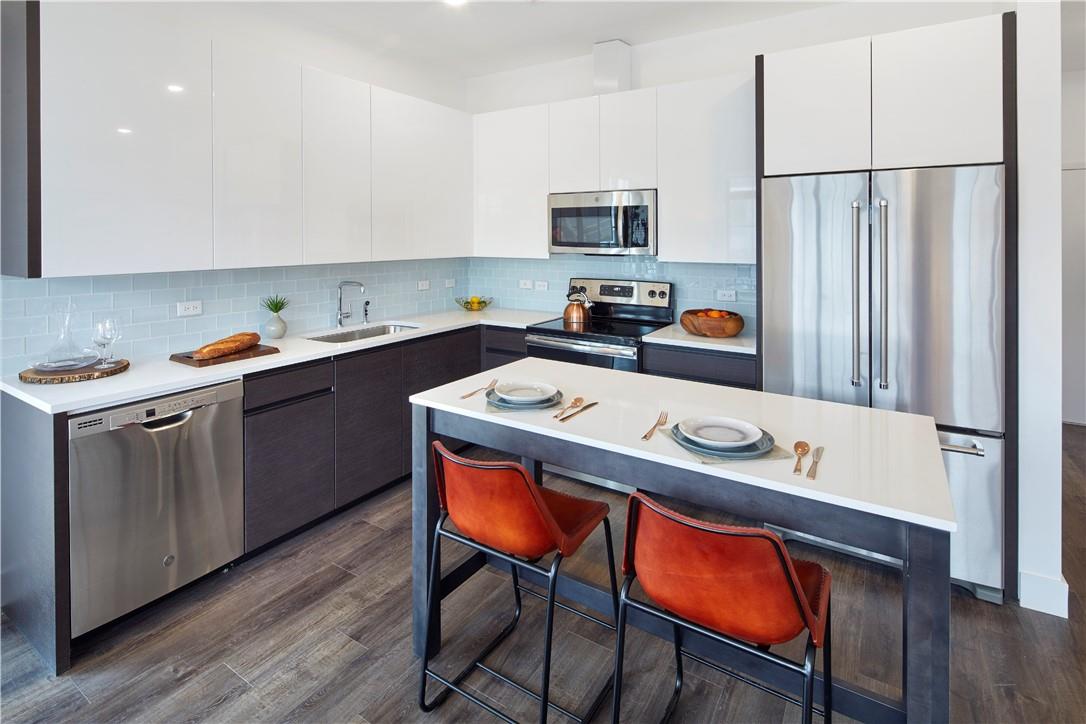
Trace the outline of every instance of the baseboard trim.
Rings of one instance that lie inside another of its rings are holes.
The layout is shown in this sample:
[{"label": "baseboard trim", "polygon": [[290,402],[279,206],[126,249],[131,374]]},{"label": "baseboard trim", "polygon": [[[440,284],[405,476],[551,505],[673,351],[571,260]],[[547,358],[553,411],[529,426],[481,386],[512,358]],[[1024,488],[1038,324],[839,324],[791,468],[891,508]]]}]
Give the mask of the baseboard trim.
[{"label": "baseboard trim", "polygon": [[1054,578],[1026,571],[1019,571],[1019,602],[1022,607],[1064,618],[1068,618],[1068,602],[1069,590],[1067,582],[1062,576]]}]

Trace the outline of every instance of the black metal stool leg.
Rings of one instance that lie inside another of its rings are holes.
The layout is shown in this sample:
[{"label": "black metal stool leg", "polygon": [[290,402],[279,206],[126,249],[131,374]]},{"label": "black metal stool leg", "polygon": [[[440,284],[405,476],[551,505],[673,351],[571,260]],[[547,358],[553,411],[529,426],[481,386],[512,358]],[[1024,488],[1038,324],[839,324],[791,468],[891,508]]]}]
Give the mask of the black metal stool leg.
[{"label": "black metal stool leg", "polygon": [[611,720],[612,724],[618,724],[621,706],[623,662],[627,607],[626,600],[629,588],[632,582],[632,577],[626,577],[619,598],[618,614],[616,622],[616,643],[613,679],[612,715]]},{"label": "black metal stool leg", "polygon": [[618,589],[612,535],[609,519],[605,517],[603,521],[608,562],[608,568],[612,599],[613,599],[613,610],[614,620],[617,621],[619,604],[618,597]]},{"label": "black metal stool leg", "polygon": [[548,587],[546,619],[544,641],[544,657],[542,675],[542,681],[540,693],[540,714],[539,718],[540,724],[544,724],[547,720],[549,711],[549,682],[551,662],[553,630],[554,608],[556,593],[558,568],[562,558],[561,553],[556,553],[552,562],[548,578]]},{"label": "black metal stool leg", "polygon": [[676,669],[674,690],[660,723],[665,724],[670,721],[676,709],[680,698],[683,682],[683,667],[681,643],[681,628],[677,625],[673,624],[673,635]]},{"label": "black metal stool leg", "polygon": [[[430,622],[432,618],[435,604],[434,596],[438,578],[440,574],[438,564],[438,554],[440,546],[440,532],[442,520],[439,520],[435,530],[427,591],[427,609],[424,623],[425,629],[424,637],[426,644],[421,664],[420,677],[420,684],[418,701],[419,707],[425,712],[429,712],[444,700],[444,695],[440,696],[431,704],[426,704],[426,688],[428,676],[428,665],[431,647],[430,642]],[[440,600],[437,604],[440,612]]]},{"label": "black metal stool leg", "polygon": [[804,664],[804,684],[802,700],[802,724],[812,724],[813,717],[814,679],[815,674],[814,667],[814,662],[817,649],[814,646],[812,640],[808,636]]},{"label": "black metal stool leg", "polygon": [[832,710],[833,706],[832,699],[833,688],[832,665],[832,648],[831,631],[832,627],[831,612],[831,602],[827,606],[823,650],[823,694],[824,724],[830,724],[832,720]]}]

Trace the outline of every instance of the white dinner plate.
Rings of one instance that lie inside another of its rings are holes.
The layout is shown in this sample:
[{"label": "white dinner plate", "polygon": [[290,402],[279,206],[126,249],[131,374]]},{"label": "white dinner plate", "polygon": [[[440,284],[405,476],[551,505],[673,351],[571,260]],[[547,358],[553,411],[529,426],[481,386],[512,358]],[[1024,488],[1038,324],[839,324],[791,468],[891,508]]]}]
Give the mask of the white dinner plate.
[{"label": "white dinner plate", "polygon": [[537,403],[554,396],[558,391],[556,387],[547,383],[526,381],[511,381],[498,384],[494,389],[495,393],[501,398],[510,402],[519,403]]},{"label": "white dinner plate", "polygon": [[706,447],[722,450],[741,447],[752,444],[762,437],[762,430],[757,426],[745,421],[732,418],[711,416],[705,417],[688,418],[678,423],[680,431],[691,440]]}]

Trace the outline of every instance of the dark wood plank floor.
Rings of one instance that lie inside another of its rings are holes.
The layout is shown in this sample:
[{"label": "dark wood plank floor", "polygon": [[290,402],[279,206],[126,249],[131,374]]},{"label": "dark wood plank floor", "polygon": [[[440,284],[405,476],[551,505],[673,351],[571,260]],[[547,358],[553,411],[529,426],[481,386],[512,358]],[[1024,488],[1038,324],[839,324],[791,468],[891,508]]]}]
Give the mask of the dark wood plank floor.
[{"label": "dark wood plank floor", "polygon": [[[429,717],[416,709],[417,664],[410,653],[409,486],[406,482],[225,573],[215,575],[80,643],[71,672],[58,678],[47,675],[34,652],[5,616],[2,625],[2,712],[4,721],[286,721],[361,722],[485,720],[488,716],[455,696]],[[1010,605],[994,607],[956,591],[953,598],[952,716],[957,721],[1086,722],[1086,428],[1065,428],[1064,479],[1064,573],[1071,586],[1070,619],[1063,620]],[[890,695],[899,695],[900,596],[895,574],[877,566],[796,545],[796,554],[824,562],[834,573],[836,670],[853,682]],[[485,570],[445,601],[444,649],[437,665],[449,672],[501,626],[512,609],[508,578]],[[578,709],[605,680],[611,670],[613,637],[592,624],[559,612],[552,694],[557,702]],[[684,721],[798,721],[798,709],[696,665],[690,667],[678,718]],[[668,645],[633,630],[628,651],[623,719],[633,722],[657,720],[670,692],[672,669]],[[529,598],[519,631],[490,660],[500,671],[535,680],[540,664],[541,603]],[[535,718],[533,702],[478,674],[469,679],[472,689],[525,721]],[[565,567],[581,576],[607,580],[600,532]],[[549,475],[547,484],[602,498],[610,502],[618,540],[622,539],[623,497]],[[463,555],[450,547],[444,560],[451,566]]]}]

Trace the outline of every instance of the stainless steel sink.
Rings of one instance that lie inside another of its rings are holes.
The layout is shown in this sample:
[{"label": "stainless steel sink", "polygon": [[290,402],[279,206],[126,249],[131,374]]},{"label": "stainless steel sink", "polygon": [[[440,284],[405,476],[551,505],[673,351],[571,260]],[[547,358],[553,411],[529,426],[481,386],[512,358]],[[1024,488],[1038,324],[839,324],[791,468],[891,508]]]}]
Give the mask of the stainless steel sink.
[{"label": "stainless steel sink", "polygon": [[329,343],[342,343],[414,330],[418,328],[412,325],[394,324],[386,324],[331,333],[307,338],[311,340]]}]

